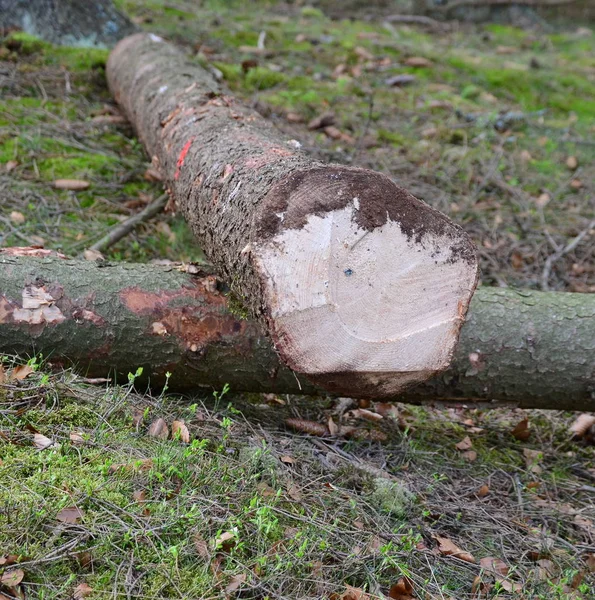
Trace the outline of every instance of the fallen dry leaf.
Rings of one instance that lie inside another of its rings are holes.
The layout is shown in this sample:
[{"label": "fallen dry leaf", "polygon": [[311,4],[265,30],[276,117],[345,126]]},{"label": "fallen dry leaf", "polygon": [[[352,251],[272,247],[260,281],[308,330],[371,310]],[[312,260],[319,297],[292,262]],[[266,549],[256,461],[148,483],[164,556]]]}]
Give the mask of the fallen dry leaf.
[{"label": "fallen dry leaf", "polygon": [[456,448],[461,451],[465,451],[470,449],[473,445],[471,439],[467,436],[465,436],[462,440],[455,445]]},{"label": "fallen dry leaf", "polygon": [[6,172],[9,172],[16,168],[19,164],[18,161],[14,160],[10,160],[5,164],[5,168]]},{"label": "fallen dry leaf", "polygon": [[158,438],[163,440],[167,440],[169,436],[169,429],[166,422],[163,418],[158,418],[151,424],[148,430],[147,434],[148,436]]},{"label": "fallen dry leaf", "polygon": [[595,427],[595,414],[582,413],[578,416],[572,424],[569,429],[569,431],[574,438],[580,439],[586,437],[589,432],[591,428]]},{"label": "fallen dry leaf", "polygon": [[18,555],[13,555],[10,554],[6,555],[0,556],[0,566],[9,566],[14,564],[18,562],[19,558]]},{"label": "fallen dry leaf", "polygon": [[477,452],[473,450],[468,450],[461,455],[466,461],[470,462],[474,462],[477,458]]},{"label": "fallen dry leaf", "polygon": [[287,491],[288,495],[294,500],[299,503],[302,499],[302,495],[299,489],[296,484],[293,483],[288,486]]},{"label": "fallen dry leaf", "polygon": [[280,460],[282,463],[290,465],[295,463],[295,459],[288,455],[285,455],[280,457]]},{"label": "fallen dry leaf", "polygon": [[74,524],[78,522],[84,515],[84,511],[75,506],[71,506],[63,509],[57,514],[56,519],[61,522],[70,524]]},{"label": "fallen dry leaf", "polygon": [[334,125],[335,121],[335,116],[333,112],[328,112],[320,115],[311,120],[308,124],[308,129],[313,130],[321,129],[330,126]]},{"label": "fallen dry leaf", "polygon": [[85,260],[92,261],[104,260],[104,257],[102,253],[96,250],[87,249],[83,251],[83,256]]},{"label": "fallen dry leaf", "polygon": [[197,533],[193,537],[193,543],[195,548],[197,552],[200,557],[206,560],[210,559],[210,554],[208,544],[201,535]]},{"label": "fallen dry leaf", "polygon": [[190,435],[187,426],[183,420],[177,420],[172,423],[172,438],[175,439],[179,438],[181,442],[188,444],[190,441]]},{"label": "fallen dry leaf", "polygon": [[353,418],[358,418],[366,420],[372,422],[382,421],[384,417],[380,414],[364,408],[359,408],[349,412],[349,415],[355,417]]},{"label": "fallen dry leaf", "polygon": [[225,591],[228,595],[236,591],[246,579],[246,574],[237,574],[232,577],[229,584],[226,586]]},{"label": "fallen dry leaf", "polygon": [[264,481],[262,481],[258,483],[256,487],[257,489],[263,497],[272,497],[276,495],[276,493],[274,489]]},{"label": "fallen dry leaf", "polygon": [[510,593],[518,593],[522,591],[522,585],[518,583],[509,581],[510,580],[500,577],[496,577],[497,581],[504,590]]},{"label": "fallen dry leaf", "polygon": [[69,434],[69,438],[71,442],[76,445],[76,444],[80,444],[84,443],[84,439],[82,434],[78,432],[72,432]]},{"label": "fallen dry leaf", "polygon": [[40,433],[34,433],[34,444],[38,450],[43,450],[52,447],[56,445],[54,441]]},{"label": "fallen dry leaf", "polygon": [[329,431],[326,425],[317,422],[294,418],[290,418],[285,421],[286,426],[295,431],[301,432],[323,437],[329,435]]},{"label": "fallen dry leaf", "polygon": [[131,463],[114,463],[110,465],[109,469],[109,473],[113,474],[119,471],[132,471],[141,472],[150,470],[153,466],[153,460],[149,458],[137,460]]},{"label": "fallen dry leaf", "polygon": [[356,588],[348,585],[346,585],[346,591],[340,596],[340,600],[369,600],[370,596],[360,588]]},{"label": "fallen dry leaf", "polygon": [[222,533],[215,541],[215,547],[223,551],[224,552],[228,552],[235,544],[235,533],[230,531]]},{"label": "fallen dry leaf", "polygon": [[339,426],[336,425],[333,420],[332,417],[329,416],[327,423],[328,431],[329,429],[330,434],[334,436],[338,434],[339,432]]},{"label": "fallen dry leaf", "polygon": [[414,597],[414,593],[413,582],[407,577],[401,577],[397,583],[392,585],[389,591],[388,597],[395,600],[413,600],[415,596]]},{"label": "fallen dry leaf", "polygon": [[360,59],[370,61],[370,60],[374,60],[375,56],[371,52],[364,48],[360,46],[358,46],[354,48],[354,52]]},{"label": "fallen dry leaf", "polygon": [[82,191],[87,189],[90,187],[90,183],[84,180],[68,179],[58,179],[53,182],[54,187],[57,189],[67,190],[74,191]]},{"label": "fallen dry leaf", "polygon": [[401,74],[390,77],[385,80],[385,85],[392,87],[399,87],[411,84],[417,79],[414,75],[406,74]]},{"label": "fallen dry leaf", "polygon": [[535,201],[536,205],[541,208],[545,207],[549,202],[550,202],[551,198],[549,194],[544,192],[545,193],[540,194]]},{"label": "fallen dry leaf", "polygon": [[92,593],[93,589],[88,584],[83,582],[76,586],[73,592],[73,600],[81,600]]},{"label": "fallen dry leaf", "polygon": [[569,170],[576,170],[578,167],[578,161],[576,157],[574,156],[569,156],[566,161],[566,165]]},{"label": "fallen dry leaf", "polygon": [[595,553],[590,553],[586,555],[583,558],[587,566],[587,568],[591,573],[595,573]]},{"label": "fallen dry leaf", "polygon": [[467,562],[472,563],[476,562],[474,557],[469,553],[462,550],[448,538],[443,537],[435,535],[434,537],[439,545],[438,549],[440,553],[446,556],[452,556],[460,559]]},{"label": "fallen dry leaf", "polygon": [[35,372],[31,366],[27,365],[18,365],[11,371],[10,376],[10,380],[17,380],[22,381],[30,375]]},{"label": "fallen dry leaf", "polygon": [[146,501],[146,491],[144,490],[135,490],[133,493],[133,498],[135,502],[141,503]]},{"label": "fallen dry leaf", "polygon": [[491,572],[498,575],[507,576],[509,572],[509,567],[501,559],[493,557],[485,557],[480,560],[480,566],[486,571]]},{"label": "fallen dry leaf", "polygon": [[2,364],[0,364],[0,385],[6,383],[7,379],[7,375],[5,370]]},{"label": "fallen dry leaf", "polygon": [[17,211],[12,211],[9,216],[10,220],[16,225],[20,225],[24,223],[25,223],[26,219],[24,215],[21,212]]},{"label": "fallen dry leaf", "polygon": [[488,495],[490,491],[488,484],[484,484],[477,490],[476,495],[481,498],[482,498]]},{"label": "fallen dry leaf", "polygon": [[418,68],[422,68],[431,67],[433,63],[428,59],[421,57],[413,56],[415,57],[410,57],[405,60],[403,64],[410,67]]},{"label": "fallen dry leaf", "polygon": [[496,53],[502,55],[509,55],[518,52],[518,49],[514,47],[499,45],[496,49]]},{"label": "fallen dry leaf", "polygon": [[12,569],[4,572],[0,578],[0,584],[9,587],[15,587],[19,585],[24,577],[24,571],[20,569]]},{"label": "fallen dry leaf", "polygon": [[520,441],[527,441],[531,434],[529,427],[529,423],[527,418],[523,418],[512,430],[511,435]]}]

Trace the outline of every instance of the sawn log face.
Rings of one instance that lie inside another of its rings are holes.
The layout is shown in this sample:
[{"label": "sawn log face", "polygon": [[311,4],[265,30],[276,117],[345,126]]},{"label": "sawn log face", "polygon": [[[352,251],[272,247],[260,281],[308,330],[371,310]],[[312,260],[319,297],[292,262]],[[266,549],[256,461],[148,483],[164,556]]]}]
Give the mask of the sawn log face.
[{"label": "sawn log face", "polygon": [[467,235],[448,218],[411,195],[386,176],[368,170],[318,163],[302,153],[296,140],[287,140],[258,114],[230,97],[205,70],[190,62],[160,37],[139,33],[120,42],[109,58],[107,70],[109,85],[163,177],[177,209],[182,212],[207,255],[245,305],[262,322],[287,366],[338,392],[353,393],[360,388],[376,395],[393,394],[448,367],[477,278],[477,263],[474,249]]}]

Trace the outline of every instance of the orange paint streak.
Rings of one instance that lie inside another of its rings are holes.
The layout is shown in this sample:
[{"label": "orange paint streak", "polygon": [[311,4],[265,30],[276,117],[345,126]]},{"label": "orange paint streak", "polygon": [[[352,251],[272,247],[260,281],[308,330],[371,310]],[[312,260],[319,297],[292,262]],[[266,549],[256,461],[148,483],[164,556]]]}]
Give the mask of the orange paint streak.
[{"label": "orange paint streak", "polygon": [[185,160],[187,154],[195,138],[190,138],[192,139],[188,140],[182,149],[178,158],[176,168],[177,166],[174,176],[175,181],[179,178],[180,172]]}]

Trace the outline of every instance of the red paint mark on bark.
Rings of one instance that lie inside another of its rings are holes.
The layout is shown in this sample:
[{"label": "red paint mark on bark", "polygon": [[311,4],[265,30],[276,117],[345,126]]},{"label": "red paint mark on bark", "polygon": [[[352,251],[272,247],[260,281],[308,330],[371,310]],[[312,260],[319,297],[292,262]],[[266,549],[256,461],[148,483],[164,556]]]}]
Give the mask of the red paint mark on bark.
[{"label": "red paint mark on bark", "polygon": [[187,154],[193,142],[194,138],[190,138],[192,139],[188,140],[182,149],[178,158],[176,167],[176,171],[174,175],[174,179],[176,180],[179,178],[180,172],[185,160]]}]

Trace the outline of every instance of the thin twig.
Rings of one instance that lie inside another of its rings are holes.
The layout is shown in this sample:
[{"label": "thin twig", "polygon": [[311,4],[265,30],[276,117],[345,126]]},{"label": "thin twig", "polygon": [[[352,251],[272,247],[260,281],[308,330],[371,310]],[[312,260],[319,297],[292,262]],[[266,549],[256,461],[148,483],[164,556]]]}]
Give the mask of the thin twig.
[{"label": "thin twig", "polygon": [[542,275],[541,287],[543,291],[549,291],[549,280],[554,262],[555,262],[567,254],[573,251],[581,242],[591,229],[595,228],[595,219],[590,222],[588,226],[579,233],[576,237],[571,240],[562,248],[548,257],[545,263]]},{"label": "thin twig", "polygon": [[387,16],[384,20],[389,23],[399,23],[419,25],[428,27],[434,29],[446,29],[448,25],[426,16],[416,15],[409,15],[396,14]]},{"label": "thin twig", "polygon": [[167,203],[169,197],[168,194],[163,194],[147,206],[140,212],[127,219],[118,225],[88,249],[91,250],[101,252],[112,246],[135,229],[141,223],[150,219],[163,210]]}]

